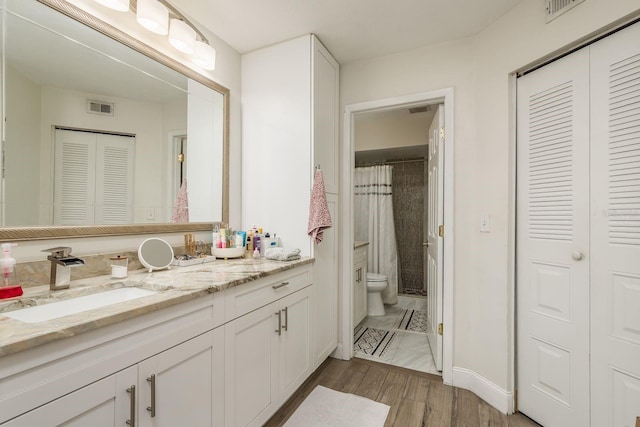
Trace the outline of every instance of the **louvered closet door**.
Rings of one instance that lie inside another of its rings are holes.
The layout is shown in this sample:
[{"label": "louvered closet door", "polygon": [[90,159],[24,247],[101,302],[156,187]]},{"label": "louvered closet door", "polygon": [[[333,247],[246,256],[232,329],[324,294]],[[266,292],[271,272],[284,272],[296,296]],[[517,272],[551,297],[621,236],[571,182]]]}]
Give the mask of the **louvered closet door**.
[{"label": "louvered closet door", "polygon": [[631,427],[636,425],[636,417],[640,417],[640,23],[595,43],[591,48],[591,226],[591,304],[592,426]]},{"label": "louvered closet door", "polygon": [[546,427],[589,426],[589,307],[588,232],[589,212],[588,183],[589,141],[588,50],[584,49],[519,79],[517,85],[517,376],[519,410]]},{"label": "louvered closet door", "polygon": [[95,162],[96,142],[96,134],[56,129],[55,133],[54,198],[54,225],[92,225],[94,221],[95,175],[93,171]]},{"label": "louvered closet door", "polygon": [[95,224],[125,224],[133,222],[133,177],[134,151],[135,138],[118,135],[97,134],[98,149],[96,155],[96,195]]}]

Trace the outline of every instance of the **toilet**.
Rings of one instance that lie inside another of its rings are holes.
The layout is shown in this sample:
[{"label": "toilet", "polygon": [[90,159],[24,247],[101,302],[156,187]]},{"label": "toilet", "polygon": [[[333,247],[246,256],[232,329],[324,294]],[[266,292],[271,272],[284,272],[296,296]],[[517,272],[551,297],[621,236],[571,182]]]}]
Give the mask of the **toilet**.
[{"label": "toilet", "polygon": [[382,300],[381,293],[388,285],[387,277],[384,275],[367,272],[367,314],[370,316],[381,316],[385,315],[385,309]]}]

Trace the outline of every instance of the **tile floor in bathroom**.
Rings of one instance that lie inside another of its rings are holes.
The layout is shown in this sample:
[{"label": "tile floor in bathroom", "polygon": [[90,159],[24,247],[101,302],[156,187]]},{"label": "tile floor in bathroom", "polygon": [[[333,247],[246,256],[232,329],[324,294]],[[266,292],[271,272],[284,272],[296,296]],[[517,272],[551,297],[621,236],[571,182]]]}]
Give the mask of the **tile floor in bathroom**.
[{"label": "tile floor in bathroom", "polygon": [[[354,342],[354,356],[360,358],[367,359],[437,375],[442,373],[436,370],[431,350],[427,339],[425,322],[421,321],[427,311],[427,298],[421,297],[398,295],[398,305],[385,305],[386,314],[382,316],[368,316],[354,329]],[[409,332],[403,327],[407,324],[403,320],[406,310],[416,309]]]}]

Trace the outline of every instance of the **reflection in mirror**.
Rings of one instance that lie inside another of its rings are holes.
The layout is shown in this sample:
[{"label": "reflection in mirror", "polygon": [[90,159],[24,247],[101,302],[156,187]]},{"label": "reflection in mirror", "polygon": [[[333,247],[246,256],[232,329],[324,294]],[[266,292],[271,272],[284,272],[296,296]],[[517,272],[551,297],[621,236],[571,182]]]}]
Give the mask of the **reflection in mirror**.
[{"label": "reflection in mirror", "polygon": [[225,109],[225,95],[206,86],[34,0],[7,0],[4,7],[4,77],[3,94],[5,106],[2,207],[2,225],[6,227],[28,226],[168,223],[180,197],[180,187],[186,177],[189,220],[200,222],[223,221]]}]

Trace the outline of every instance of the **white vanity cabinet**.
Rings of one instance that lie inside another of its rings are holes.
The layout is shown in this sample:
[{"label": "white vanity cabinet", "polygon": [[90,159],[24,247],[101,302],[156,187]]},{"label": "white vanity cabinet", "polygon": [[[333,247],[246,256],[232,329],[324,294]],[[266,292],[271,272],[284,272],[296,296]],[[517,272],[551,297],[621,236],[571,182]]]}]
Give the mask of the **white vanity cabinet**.
[{"label": "white vanity cabinet", "polygon": [[212,426],[214,417],[213,383],[214,331],[210,331],[130,367],[93,383],[20,416],[2,425],[8,427],[26,427],[55,425],[76,426],[116,426],[133,425],[141,427],[148,426]]},{"label": "white vanity cabinet", "polygon": [[366,285],[367,265],[367,244],[354,248],[353,281],[353,294],[352,298],[354,302],[353,307],[353,320],[354,326],[358,324],[367,316],[367,289]]},{"label": "white vanity cabinet", "polygon": [[[222,297],[214,294],[112,325],[3,357],[0,366],[0,426],[5,427],[58,425],[81,426],[124,426],[134,412],[136,426],[224,425],[224,333],[223,324],[224,308]],[[152,405],[152,383],[146,380],[154,375],[156,405]],[[146,407],[156,408],[154,418]]]},{"label": "white vanity cabinet", "polygon": [[259,306],[248,313],[227,311],[239,316],[225,325],[225,426],[262,426],[314,370],[311,356],[312,342],[312,306],[311,269],[297,269],[303,271],[281,275],[274,280],[253,284],[246,288],[238,288],[234,295],[229,295],[227,308],[230,304],[238,306],[246,302],[249,307]]}]

